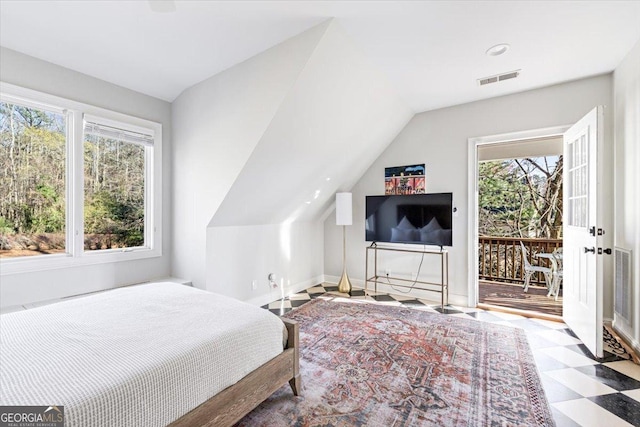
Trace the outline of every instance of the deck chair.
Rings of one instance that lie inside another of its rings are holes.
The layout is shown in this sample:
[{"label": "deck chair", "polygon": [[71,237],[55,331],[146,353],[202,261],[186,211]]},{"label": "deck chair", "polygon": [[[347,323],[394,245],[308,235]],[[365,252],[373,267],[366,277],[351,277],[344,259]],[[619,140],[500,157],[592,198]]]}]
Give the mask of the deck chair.
[{"label": "deck chair", "polygon": [[524,292],[527,293],[531,277],[534,273],[538,272],[543,273],[548,290],[551,289],[552,281],[552,269],[547,267],[535,266],[531,265],[528,259],[528,252],[523,243],[521,241],[520,243],[522,251],[522,257],[524,265]]},{"label": "deck chair", "polygon": [[553,253],[555,261],[555,268],[553,269],[551,287],[549,288],[549,292],[547,296],[554,296],[556,302],[558,298],[560,284],[563,278],[563,248],[557,248]]}]

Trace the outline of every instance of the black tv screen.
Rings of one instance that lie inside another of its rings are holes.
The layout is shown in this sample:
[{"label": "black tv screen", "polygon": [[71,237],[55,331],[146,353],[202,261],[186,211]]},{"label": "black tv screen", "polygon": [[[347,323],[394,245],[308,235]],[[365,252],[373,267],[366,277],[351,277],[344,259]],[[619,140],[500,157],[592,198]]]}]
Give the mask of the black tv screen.
[{"label": "black tv screen", "polygon": [[398,195],[376,196],[366,196],[366,214],[365,223],[366,241],[445,246],[452,246],[452,193],[439,193],[435,194]]}]

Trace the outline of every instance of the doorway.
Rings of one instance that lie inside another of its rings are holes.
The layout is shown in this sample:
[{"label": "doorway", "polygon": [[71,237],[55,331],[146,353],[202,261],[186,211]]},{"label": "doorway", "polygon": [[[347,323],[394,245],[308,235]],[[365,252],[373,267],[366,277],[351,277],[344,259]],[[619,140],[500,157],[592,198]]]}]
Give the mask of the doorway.
[{"label": "doorway", "polygon": [[[470,245],[470,305],[474,306],[478,304],[553,318],[562,316],[562,288],[560,280],[554,281],[562,262],[562,135],[567,127],[552,128],[487,137],[470,139],[470,188],[475,188],[470,193],[470,228],[473,241]],[[558,285],[555,293],[553,283]]]},{"label": "doorway", "polygon": [[[562,316],[562,287],[558,276],[562,269],[562,202],[563,156],[557,152],[562,149],[562,142],[555,139],[535,141],[547,147],[546,151],[536,146],[534,151],[528,147],[531,143],[514,142],[499,146],[485,146],[479,148],[478,179],[479,285],[479,303],[558,316]],[[518,157],[504,157],[512,155],[516,148]]]}]

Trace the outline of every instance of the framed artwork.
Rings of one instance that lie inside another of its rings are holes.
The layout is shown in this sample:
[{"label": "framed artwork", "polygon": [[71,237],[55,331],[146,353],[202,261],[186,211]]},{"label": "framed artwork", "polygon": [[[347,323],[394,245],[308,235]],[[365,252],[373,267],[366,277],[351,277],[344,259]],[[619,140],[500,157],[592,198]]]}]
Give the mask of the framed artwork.
[{"label": "framed artwork", "polygon": [[425,164],[415,165],[393,167],[385,168],[385,195],[425,194],[426,190],[426,178],[425,180],[426,171]]}]

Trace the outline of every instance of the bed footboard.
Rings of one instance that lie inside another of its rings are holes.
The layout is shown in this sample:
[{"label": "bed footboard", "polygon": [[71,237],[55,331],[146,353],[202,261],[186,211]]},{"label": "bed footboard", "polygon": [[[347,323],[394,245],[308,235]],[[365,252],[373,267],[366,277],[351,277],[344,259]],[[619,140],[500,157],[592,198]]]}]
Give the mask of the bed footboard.
[{"label": "bed footboard", "polygon": [[220,426],[232,426],[288,381],[296,397],[301,391],[301,380],[299,370],[299,325],[293,320],[282,318],[288,333],[288,340],[286,348],[282,353],[252,372],[235,384],[222,391],[172,423],[169,427]]},{"label": "bed footboard", "polygon": [[293,377],[288,381],[295,396],[299,396],[301,390],[301,379],[299,369],[299,326],[296,321],[284,318],[281,318],[284,323],[288,333],[288,338],[287,349],[293,349],[294,353],[293,370]]}]

